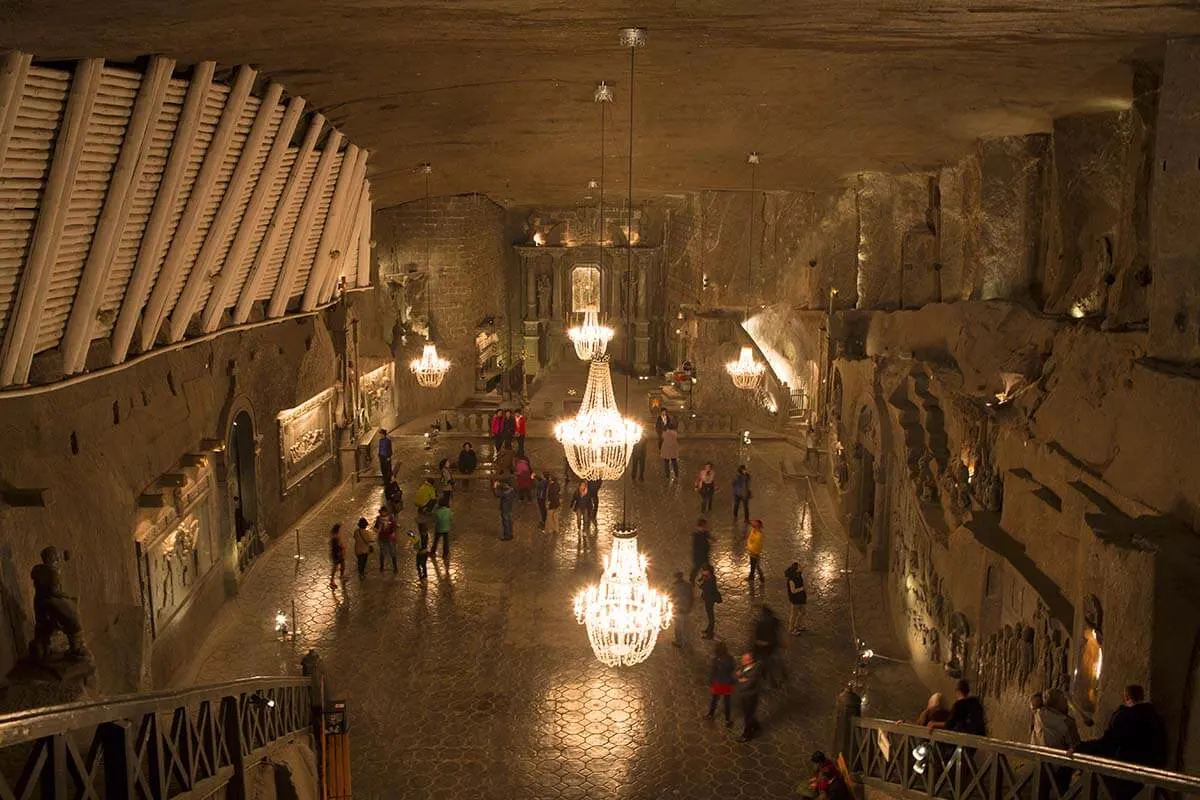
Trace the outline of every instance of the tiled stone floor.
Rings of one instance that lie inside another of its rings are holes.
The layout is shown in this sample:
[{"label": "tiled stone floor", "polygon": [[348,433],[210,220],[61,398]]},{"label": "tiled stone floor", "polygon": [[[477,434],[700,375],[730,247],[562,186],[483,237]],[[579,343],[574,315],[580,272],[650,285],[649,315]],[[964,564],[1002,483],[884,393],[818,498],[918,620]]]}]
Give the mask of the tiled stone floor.
[{"label": "tiled stone floor", "polygon": [[[869,574],[841,575],[846,552],[844,537],[822,523],[833,518],[827,496],[812,497],[808,483],[784,480],[777,469],[787,444],[755,444],[742,453],[735,442],[682,442],[683,481],[667,486],[651,461],[646,482],[629,491],[630,518],[640,524],[639,544],[651,561],[651,582],[667,590],[674,570],[689,568],[691,530],[700,506],[690,478],[703,460],[715,461],[719,476],[714,557],[725,602],[718,607],[717,634],[735,649],[745,644],[758,602],[787,614],[783,571],[793,558],[805,565],[810,594],[808,633],[785,642],[791,679],[786,689],[766,691],[760,710],[765,733],[752,743],[736,743],[737,730],[704,723],[710,648],[697,638],[682,652],[669,644],[669,631],[646,663],[627,669],[607,669],[597,662],[570,608],[576,590],[595,579],[611,526],[620,518],[621,486],[603,488],[598,552],[581,549],[565,514],[557,537],[539,532],[535,506],[517,507],[515,541],[500,542],[497,501],[478,489],[457,495],[450,567],[431,561],[428,586],[418,584],[411,558],[402,558],[400,575],[379,574],[377,561],[361,583],[349,562],[346,586],[329,590],[326,530],[337,519],[348,529],[361,514],[373,518],[381,490],[370,483],[347,484],[300,525],[303,560],[296,562],[292,541],[280,542],[259,560],[198,656],[195,681],[208,683],[256,674],[296,674],[300,657],[312,646],[325,656],[331,685],[349,703],[355,798],[613,798],[790,797],[807,770],[807,755],[831,740],[835,696],[846,683],[854,656],[847,586],[854,586],[857,619],[882,619],[878,586]],[[731,523],[727,482],[739,460],[748,460],[755,479],[755,514],[766,521],[765,589],[747,586],[741,527]],[[922,707],[923,693],[906,664],[878,669],[869,690],[872,715],[905,716]],[[419,448],[417,436],[396,440],[407,495],[429,454]],[[300,624],[296,641],[279,641],[272,630],[276,609],[289,610],[294,599]],[[530,440],[535,466],[561,469],[561,451],[553,440]],[[446,439],[439,448],[447,455],[461,443]],[[704,620],[699,606],[692,622]]]}]

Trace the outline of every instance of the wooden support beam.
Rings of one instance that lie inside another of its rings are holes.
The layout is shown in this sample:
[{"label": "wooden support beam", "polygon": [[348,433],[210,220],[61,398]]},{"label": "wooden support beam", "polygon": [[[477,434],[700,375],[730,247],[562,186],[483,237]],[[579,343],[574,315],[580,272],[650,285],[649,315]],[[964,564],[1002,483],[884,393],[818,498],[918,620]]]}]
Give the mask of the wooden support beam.
[{"label": "wooden support beam", "polygon": [[331,254],[339,220],[350,201],[353,177],[359,167],[360,159],[365,159],[366,151],[351,143],[347,149],[340,167],[332,199],[313,264],[309,274],[302,302],[302,310],[311,311],[318,304],[328,272],[332,267]]},{"label": "wooden support beam", "polygon": [[214,263],[220,246],[224,242],[235,219],[235,214],[253,188],[250,180],[253,176],[253,171],[270,132],[270,125],[282,95],[282,85],[272,82],[266,91],[227,189],[172,315],[169,332],[171,343],[182,339],[194,313],[205,282],[212,279],[214,270],[218,265]]},{"label": "wooden support beam", "polygon": [[365,174],[366,170],[366,157],[360,157],[360,168],[352,178],[350,203],[341,219],[332,244],[334,251],[339,254],[334,260],[333,268],[327,273],[324,286],[320,296],[320,302],[325,303],[331,300],[336,289],[338,280],[341,276],[356,226],[366,186]]},{"label": "wooden support beam", "polygon": [[245,213],[238,224],[238,228],[222,268],[208,299],[202,320],[202,332],[210,333],[218,328],[223,312],[231,300],[231,293],[241,265],[251,245],[260,216],[270,210],[265,208],[268,195],[278,176],[280,167],[305,106],[303,98],[291,98],[274,139],[266,161],[254,187]]},{"label": "wooden support beam", "polygon": [[216,62],[206,61],[195,65],[188,90],[176,127],[171,148],[150,216],[143,234],[133,271],[126,289],[111,341],[111,360],[113,364],[122,363],[126,358],[135,328],[155,274],[169,222],[177,200],[177,194],[194,146],[206,99],[209,92]]},{"label": "wooden support beam", "polygon": [[370,243],[371,239],[372,207],[370,188],[370,182],[366,180],[361,205],[361,215],[359,223],[358,260],[357,288],[363,288],[371,285],[371,250]]},{"label": "wooden support beam", "polygon": [[[186,203],[176,231],[143,314],[140,340],[142,352],[150,349],[154,344],[170,302],[186,265],[187,254],[190,249],[204,209],[209,204],[214,186],[233,145],[232,141],[257,75],[255,70],[247,66],[242,66],[226,99],[225,105],[191,192]],[[192,268],[200,266],[198,262]]]},{"label": "wooden support beam", "polygon": [[69,209],[70,201],[103,68],[103,59],[86,59],[77,63],[51,159],[47,182],[41,200],[26,262],[22,271],[14,312],[5,329],[0,361],[0,386],[27,381],[38,336],[38,330]]},{"label": "wooden support beam", "polygon": [[32,55],[10,50],[0,61],[0,167],[2,169],[9,141],[17,120],[27,74],[32,61]]},{"label": "wooden support beam", "polygon": [[315,113],[311,118],[303,141],[300,147],[278,203],[273,211],[271,219],[253,265],[242,290],[234,315],[234,324],[242,324],[247,321],[257,293],[282,233],[288,210],[301,183],[307,164],[325,124],[325,116]]},{"label": "wooden support beam", "polygon": [[274,318],[282,316],[292,292],[302,257],[311,233],[312,222],[325,191],[334,159],[341,145],[343,136],[339,131],[333,129],[325,145],[290,238],[284,260],[268,308],[268,316]]},{"label": "wooden support beam", "polygon": [[154,140],[153,135],[161,115],[175,64],[174,60],[157,56],[152,59],[143,76],[108,189],[66,326],[61,347],[63,353],[65,374],[79,373],[84,367],[95,324],[95,316],[108,283],[113,263],[137,193]]}]

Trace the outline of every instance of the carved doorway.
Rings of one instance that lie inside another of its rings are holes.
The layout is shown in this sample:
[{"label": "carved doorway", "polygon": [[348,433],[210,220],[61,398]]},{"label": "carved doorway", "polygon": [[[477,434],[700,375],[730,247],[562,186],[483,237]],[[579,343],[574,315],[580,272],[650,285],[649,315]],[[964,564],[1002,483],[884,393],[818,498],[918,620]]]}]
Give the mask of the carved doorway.
[{"label": "carved doorway", "polygon": [[257,445],[252,417],[243,409],[234,419],[229,436],[229,465],[232,475],[235,535],[239,548],[249,533],[257,528],[258,499],[256,467]]}]

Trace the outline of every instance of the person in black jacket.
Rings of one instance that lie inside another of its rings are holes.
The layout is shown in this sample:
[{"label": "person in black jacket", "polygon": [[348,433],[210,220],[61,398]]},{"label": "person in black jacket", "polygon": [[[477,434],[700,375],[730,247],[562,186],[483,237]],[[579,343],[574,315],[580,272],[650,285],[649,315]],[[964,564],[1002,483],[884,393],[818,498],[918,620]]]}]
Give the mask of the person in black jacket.
[{"label": "person in black jacket", "polygon": [[705,640],[714,638],[715,620],[714,608],[716,604],[722,602],[722,597],[716,582],[714,571],[711,564],[706,564],[701,571],[698,581],[701,599],[704,605],[708,624],[702,636]]},{"label": "person in black jacket", "polygon": [[756,661],[760,666],[764,678],[774,687],[782,685],[787,680],[787,673],[780,656],[780,636],[781,622],[770,607],[764,604],[761,609],[753,630],[753,649]]},{"label": "person in black jacket", "polygon": [[477,469],[478,463],[478,457],[470,442],[465,442],[458,456],[457,463],[458,472],[465,475],[473,473]]},{"label": "person in black jacket", "polygon": [[[1125,687],[1122,705],[1112,715],[1102,737],[1082,742],[1071,751],[1099,756],[1138,765],[1161,768],[1166,766],[1166,735],[1163,720],[1151,703],[1145,701],[1145,692],[1143,686],[1132,684]],[[1106,779],[1106,785],[1113,800],[1126,800],[1135,796],[1143,787],[1138,783],[1114,779]]]},{"label": "person in black jacket", "polygon": [[705,719],[711,721],[714,717],[719,699],[723,700],[724,712],[726,727],[732,727],[731,698],[736,681],[736,664],[725,643],[719,641],[714,647],[714,654],[710,668],[710,698],[709,707]]},{"label": "person in black jacket", "polygon": [[970,695],[970,686],[968,681],[964,679],[959,679],[956,685],[956,699],[951,709],[950,718],[944,722],[938,721],[930,722],[928,726],[930,730],[941,728],[951,731],[979,736],[987,736],[987,730],[983,706],[979,699]]},{"label": "person in black jacket", "polygon": [[694,603],[694,595],[692,583],[685,579],[682,571],[677,571],[675,575],[675,579],[672,588],[672,600],[674,616],[674,637],[673,646],[682,647],[689,636],[690,623],[690,616]]},{"label": "person in black jacket", "polygon": [[785,572],[786,584],[790,608],[788,631],[793,635],[799,635],[807,629],[803,626],[803,613],[807,600],[807,595],[803,572],[798,562],[793,562]]}]

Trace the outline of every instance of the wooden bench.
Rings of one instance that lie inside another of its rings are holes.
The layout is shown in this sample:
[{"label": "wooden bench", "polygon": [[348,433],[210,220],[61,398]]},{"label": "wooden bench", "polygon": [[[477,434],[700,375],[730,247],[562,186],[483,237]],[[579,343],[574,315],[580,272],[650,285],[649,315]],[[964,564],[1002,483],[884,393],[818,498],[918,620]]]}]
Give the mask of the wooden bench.
[{"label": "wooden bench", "polygon": [[[469,491],[471,480],[478,480],[484,490],[490,490],[496,473],[490,465],[481,466],[471,473],[460,473],[452,470],[451,476],[455,484],[455,490]],[[434,470],[428,470],[423,474],[440,490],[441,472]]]}]

